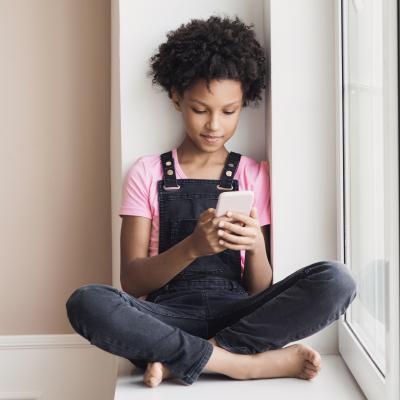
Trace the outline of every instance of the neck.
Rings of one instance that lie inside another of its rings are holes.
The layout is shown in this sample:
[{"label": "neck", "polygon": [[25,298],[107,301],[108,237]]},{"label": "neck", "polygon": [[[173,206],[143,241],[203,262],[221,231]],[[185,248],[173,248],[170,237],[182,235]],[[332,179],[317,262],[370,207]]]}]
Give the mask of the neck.
[{"label": "neck", "polygon": [[193,165],[203,166],[211,164],[217,164],[224,163],[229,152],[227,150],[224,146],[212,152],[205,152],[193,145],[193,143],[186,137],[182,143],[177,147],[177,153],[180,165],[181,164],[189,163]]}]

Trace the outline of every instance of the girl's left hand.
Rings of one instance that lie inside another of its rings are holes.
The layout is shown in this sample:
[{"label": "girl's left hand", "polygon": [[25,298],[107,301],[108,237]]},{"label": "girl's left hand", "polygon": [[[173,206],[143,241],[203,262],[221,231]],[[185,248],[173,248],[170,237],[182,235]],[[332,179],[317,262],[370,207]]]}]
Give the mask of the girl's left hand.
[{"label": "girl's left hand", "polygon": [[[253,251],[263,236],[261,231],[256,208],[252,207],[250,214],[250,216],[240,213],[229,211],[226,215],[234,222],[220,221],[217,227],[218,229],[218,235],[220,238],[219,243],[228,249],[237,250],[246,250]],[[240,223],[235,222],[236,220]]]}]

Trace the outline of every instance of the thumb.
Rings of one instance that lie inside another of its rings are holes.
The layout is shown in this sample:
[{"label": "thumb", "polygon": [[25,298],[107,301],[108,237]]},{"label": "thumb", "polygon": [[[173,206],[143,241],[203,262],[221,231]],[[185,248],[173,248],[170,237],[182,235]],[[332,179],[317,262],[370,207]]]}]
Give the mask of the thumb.
[{"label": "thumb", "polygon": [[258,214],[257,209],[256,207],[252,207],[251,209],[250,216],[251,217],[255,219],[258,219]]},{"label": "thumb", "polygon": [[201,214],[199,219],[201,222],[205,222],[214,216],[215,210],[214,208],[209,208],[206,210]]}]

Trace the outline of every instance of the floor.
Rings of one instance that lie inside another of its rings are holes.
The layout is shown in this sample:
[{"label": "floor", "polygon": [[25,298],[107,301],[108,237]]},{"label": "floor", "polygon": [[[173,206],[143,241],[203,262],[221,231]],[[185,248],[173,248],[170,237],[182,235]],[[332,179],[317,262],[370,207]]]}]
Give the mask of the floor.
[{"label": "floor", "polygon": [[142,382],[143,372],[139,369],[134,369],[132,375],[119,377],[117,384],[114,400],[156,400],[171,399],[178,400],[183,399],[187,400],[190,393],[190,400],[211,398],[212,393],[222,394],[231,400],[251,398],[270,399],[278,398],[282,400],[290,399],[303,400],[334,400],[366,400],[366,399],[340,355],[322,355],[322,368],[319,374],[311,381],[292,378],[261,379],[245,381],[237,381],[220,374],[203,373],[196,382],[191,385],[187,386],[176,380],[168,380],[163,382],[155,388],[149,388]]}]

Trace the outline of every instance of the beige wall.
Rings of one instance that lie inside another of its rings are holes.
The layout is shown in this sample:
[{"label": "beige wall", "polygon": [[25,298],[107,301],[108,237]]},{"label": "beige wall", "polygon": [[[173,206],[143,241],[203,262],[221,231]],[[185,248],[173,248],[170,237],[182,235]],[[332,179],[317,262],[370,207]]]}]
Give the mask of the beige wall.
[{"label": "beige wall", "polygon": [[42,334],[74,332],[66,317],[65,302],[75,288],[86,283],[111,283],[110,161],[109,155],[110,59],[110,0],[0,0],[0,7],[0,197],[1,201],[0,214],[1,227],[0,246],[0,334]]}]

